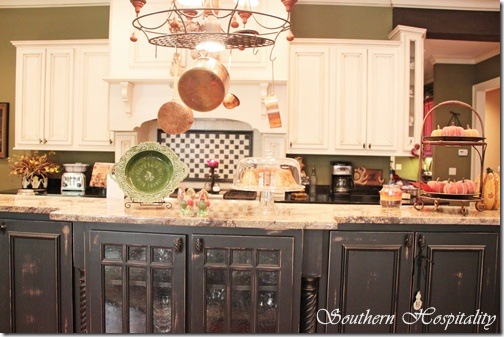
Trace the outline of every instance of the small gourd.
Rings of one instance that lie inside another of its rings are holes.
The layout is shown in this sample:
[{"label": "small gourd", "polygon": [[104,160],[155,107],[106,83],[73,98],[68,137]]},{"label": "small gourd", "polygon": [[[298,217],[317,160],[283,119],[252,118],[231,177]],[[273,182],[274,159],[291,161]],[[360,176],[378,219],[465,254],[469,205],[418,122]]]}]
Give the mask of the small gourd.
[{"label": "small gourd", "polygon": [[[500,209],[500,177],[498,173],[493,171],[491,168],[487,168],[486,172],[483,179],[483,186],[482,197],[484,206],[486,210],[496,210]],[[476,191],[480,191],[480,177],[478,177],[476,181]]]},{"label": "small gourd", "polygon": [[476,190],[476,183],[473,181],[469,179],[465,179],[465,178],[461,180],[461,183],[465,185],[467,190],[466,194],[474,194]]},{"label": "small gourd", "polygon": [[440,125],[437,125],[437,129],[432,130],[431,135],[431,137],[438,137],[442,136],[442,128],[441,130]]},{"label": "small gourd", "polygon": [[442,136],[455,137],[459,137],[463,135],[463,133],[464,129],[462,127],[458,126],[456,126],[452,121],[451,125],[443,127],[442,132]]},{"label": "small gourd", "polygon": [[467,194],[467,186],[461,181],[456,181],[452,182],[448,182],[444,187],[443,192],[447,194]]},{"label": "small gourd", "polygon": [[468,124],[467,127],[463,132],[463,136],[466,137],[479,137],[479,131],[476,129],[470,128],[470,127]]}]

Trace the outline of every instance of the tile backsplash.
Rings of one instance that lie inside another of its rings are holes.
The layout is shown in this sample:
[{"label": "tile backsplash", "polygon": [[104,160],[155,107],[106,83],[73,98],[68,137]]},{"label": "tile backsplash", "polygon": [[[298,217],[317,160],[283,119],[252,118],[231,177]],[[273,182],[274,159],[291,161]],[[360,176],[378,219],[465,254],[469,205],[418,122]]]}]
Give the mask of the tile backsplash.
[{"label": "tile backsplash", "polygon": [[182,134],[172,135],[158,129],[157,140],[159,143],[168,145],[190,169],[189,175],[186,181],[204,181],[210,172],[210,170],[206,165],[207,160],[211,159],[215,159],[219,161],[217,172],[220,181],[227,182],[232,182],[234,172],[239,161],[243,158],[253,156],[253,146],[254,142],[253,131],[249,131],[235,130],[231,131],[221,130],[190,130]]}]

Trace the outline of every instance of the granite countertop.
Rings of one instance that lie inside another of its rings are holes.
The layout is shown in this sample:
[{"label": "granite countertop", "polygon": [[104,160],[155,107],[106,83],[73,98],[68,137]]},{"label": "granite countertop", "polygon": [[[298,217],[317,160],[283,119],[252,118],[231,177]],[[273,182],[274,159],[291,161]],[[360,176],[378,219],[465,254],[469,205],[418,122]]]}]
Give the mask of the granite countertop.
[{"label": "granite countertop", "polygon": [[398,208],[383,208],[378,205],[304,204],[290,204],[280,203],[276,204],[276,214],[257,214],[258,201],[226,200],[212,199],[207,217],[181,216],[176,199],[166,199],[172,204],[172,208],[147,206],[132,204],[130,208],[126,208],[122,199],[87,198],[56,196],[36,196],[4,195],[0,194],[0,212],[48,214],[49,219],[60,221],[98,222],[113,223],[226,227],[276,229],[337,229],[339,224],[346,223],[384,224],[475,225],[500,225],[500,211],[477,211],[472,203],[467,207],[468,215],[462,216],[460,206],[441,206],[436,210],[431,206],[426,206],[420,211],[411,206],[402,206]]}]

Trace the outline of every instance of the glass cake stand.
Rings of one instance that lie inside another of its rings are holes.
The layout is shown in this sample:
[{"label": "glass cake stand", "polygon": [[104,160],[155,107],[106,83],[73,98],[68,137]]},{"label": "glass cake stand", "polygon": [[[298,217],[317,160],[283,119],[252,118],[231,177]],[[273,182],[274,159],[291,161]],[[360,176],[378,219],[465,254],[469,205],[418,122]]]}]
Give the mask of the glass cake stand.
[{"label": "glass cake stand", "polygon": [[259,204],[255,213],[266,214],[275,214],[277,212],[274,200],[274,193],[283,193],[304,190],[305,187],[300,183],[301,181],[300,167],[297,160],[290,158],[274,158],[269,153],[264,157],[248,157],[240,160],[235,171],[232,188],[237,190],[250,191],[254,191],[260,193]]}]

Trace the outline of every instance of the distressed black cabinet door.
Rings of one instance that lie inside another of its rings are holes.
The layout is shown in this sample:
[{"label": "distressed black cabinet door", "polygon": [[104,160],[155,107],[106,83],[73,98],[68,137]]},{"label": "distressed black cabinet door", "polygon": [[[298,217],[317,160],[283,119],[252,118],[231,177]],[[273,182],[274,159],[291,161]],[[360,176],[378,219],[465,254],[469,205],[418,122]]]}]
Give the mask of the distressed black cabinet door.
[{"label": "distressed black cabinet door", "polygon": [[[413,233],[355,232],[331,232],[330,239],[330,256],[328,274],[328,294],[326,311],[319,310],[318,319],[327,323],[327,332],[373,333],[408,332],[409,327],[400,319],[403,313],[409,311],[414,247],[414,238]],[[332,312],[334,316],[328,316]]]},{"label": "distressed black cabinet door", "polygon": [[191,332],[200,333],[206,332],[223,333],[292,333],[297,325],[293,320],[293,296],[301,296],[293,293],[294,271],[293,262],[294,238],[287,237],[242,236],[220,235],[192,235],[192,254],[190,282],[191,286],[191,303],[190,320]]},{"label": "distressed black cabinet door", "polygon": [[[436,316],[453,315],[461,322],[470,323],[465,320],[471,315],[476,319],[485,314],[498,317],[500,289],[497,279],[498,261],[498,234],[486,233],[418,233],[416,240],[417,248],[422,242],[424,246],[422,255],[426,257],[422,262],[422,273],[420,279],[422,293],[423,309],[433,313],[419,320],[415,328],[415,332],[430,332],[437,333],[441,332],[456,333],[489,332],[496,332],[498,322],[488,325],[489,330],[485,330],[484,325],[478,324],[442,324],[440,319],[436,324]],[[414,276],[416,290],[418,279]],[[423,320],[429,324],[420,324]]]},{"label": "distressed black cabinet door", "polygon": [[60,222],[11,220],[0,220],[0,332],[7,333],[73,333],[72,298],[72,227],[70,223]]},{"label": "distressed black cabinet door", "polygon": [[87,287],[90,291],[88,296],[89,332],[94,333],[181,333],[185,331],[185,236],[176,235],[129,232],[119,232],[90,230],[86,265],[87,265]]}]

